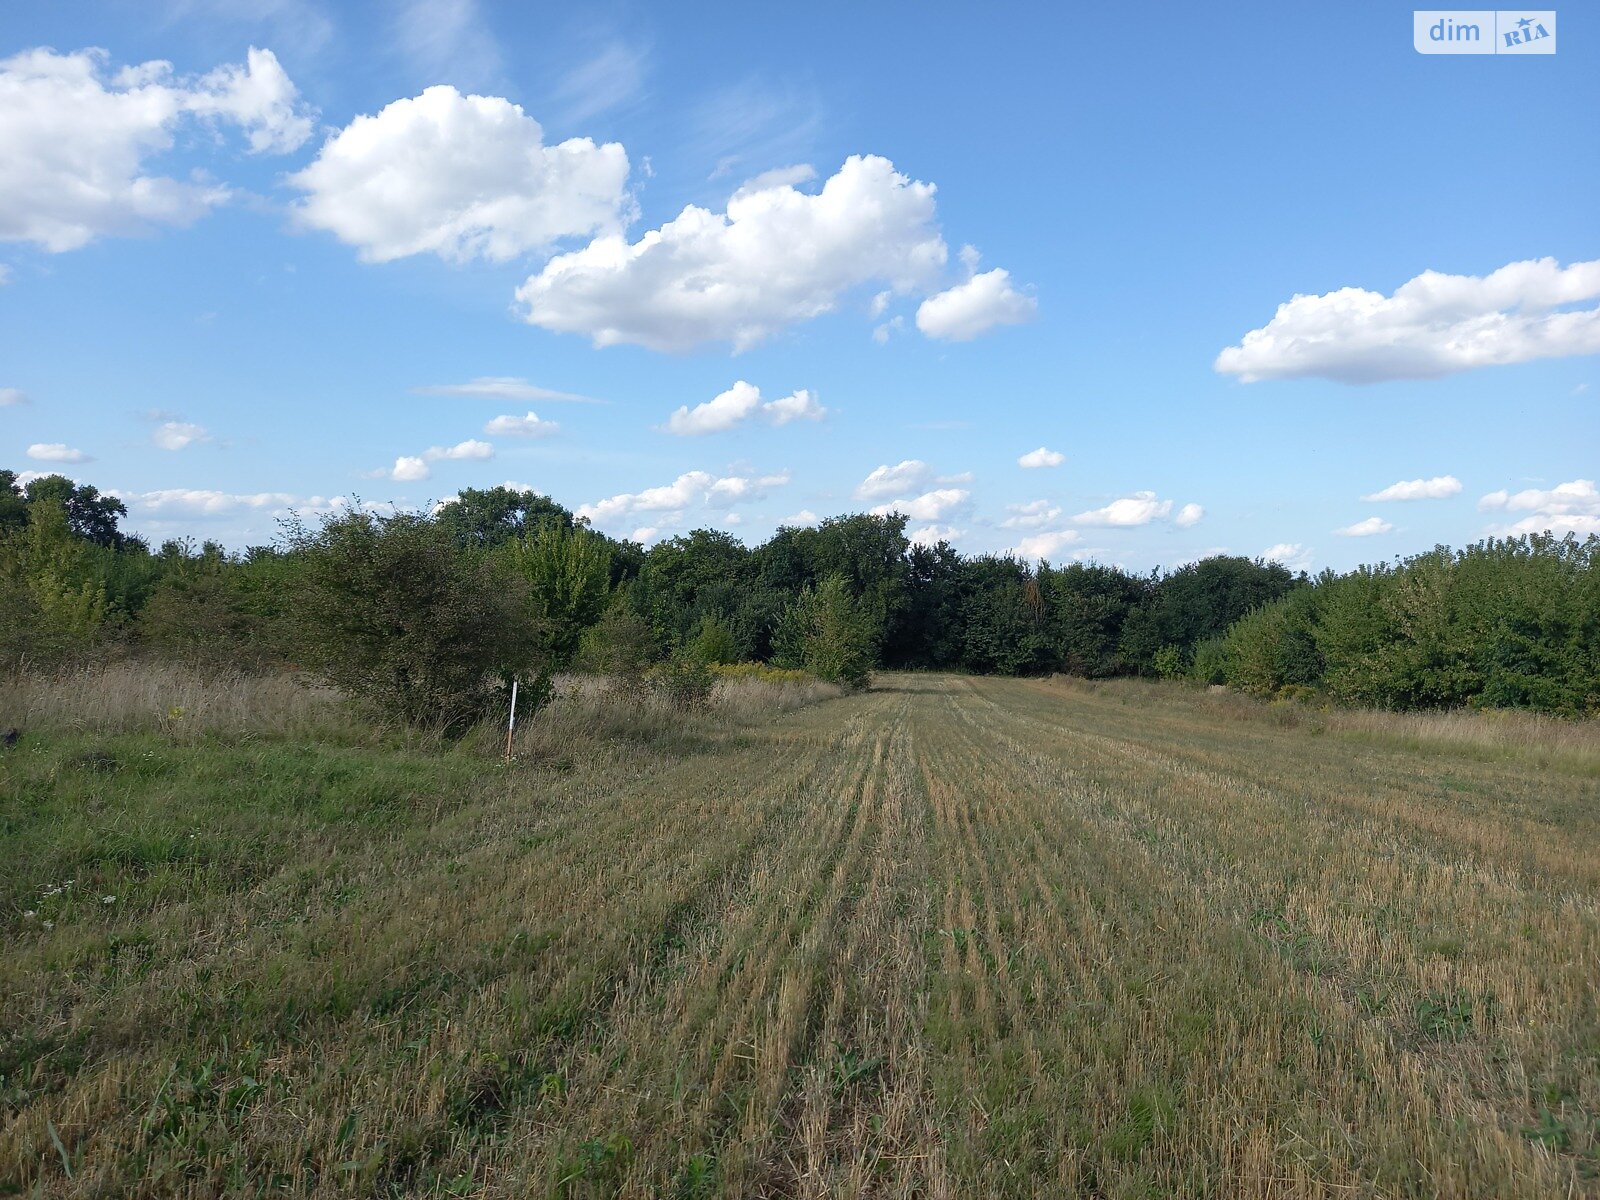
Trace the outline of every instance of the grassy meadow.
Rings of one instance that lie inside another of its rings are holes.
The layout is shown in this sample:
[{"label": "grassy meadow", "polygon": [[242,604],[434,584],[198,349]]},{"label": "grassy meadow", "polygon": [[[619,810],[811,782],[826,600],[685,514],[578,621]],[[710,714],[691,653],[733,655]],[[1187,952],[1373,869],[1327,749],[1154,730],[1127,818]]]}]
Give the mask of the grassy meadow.
[{"label": "grassy meadow", "polygon": [[72,679],[0,683],[0,722],[24,733],[0,758],[0,1193],[54,1197],[1279,1197],[1600,1197],[1600,729],[1513,714],[1416,716],[1324,711],[1169,684],[888,674],[853,696],[817,683],[726,680],[706,711],[687,715],[573,686],[520,731],[514,761],[502,763],[492,729],[457,743],[369,731],[329,695],[294,685],[123,668]]}]

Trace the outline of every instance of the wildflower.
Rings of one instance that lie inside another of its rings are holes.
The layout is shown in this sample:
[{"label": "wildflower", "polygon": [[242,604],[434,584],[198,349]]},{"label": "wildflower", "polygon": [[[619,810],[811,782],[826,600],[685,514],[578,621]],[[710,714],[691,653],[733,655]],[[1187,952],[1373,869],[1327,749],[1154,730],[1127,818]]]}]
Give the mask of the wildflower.
[{"label": "wildflower", "polygon": [[109,905],[114,904],[117,898],[115,895],[106,895],[102,897],[102,903],[105,905]]},{"label": "wildflower", "polygon": [[46,920],[41,923],[45,929],[53,929],[55,922],[50,920]]},{"label": "wildflower", "polygon": [[23,919],[32,919],[36,918],[37,914],[36,910],[28,910],[23,913]]}]

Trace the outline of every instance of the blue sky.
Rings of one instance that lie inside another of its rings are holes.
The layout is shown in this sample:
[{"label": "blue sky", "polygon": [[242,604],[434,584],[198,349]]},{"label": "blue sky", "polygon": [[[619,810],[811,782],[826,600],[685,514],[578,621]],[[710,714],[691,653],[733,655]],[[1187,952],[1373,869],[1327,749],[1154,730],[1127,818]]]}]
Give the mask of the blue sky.
[{"label": "blue sky", "polygon": [[119,492],[144,534],[265,542],[284,508],[314,511],[340,495],[420,507],[465,487],[513,481],[550,494],[614,534],[652,539],[707,524],[757,542],[781,522],[884,506],[912,513],[911,529],[962,548],[1169,566],[1219,549],[1335,569],[1510,530],[1600,530],[1600,136],[1599,15],[1592,5],[1561,9],[1555,56],[1419,56],[1412,47],[1412,9],[1380,4],[985,8],[939,4],[536,6],[450,0],[340,4],[310,0],[10,5],[0,35],[0,465],[65,473]]}]

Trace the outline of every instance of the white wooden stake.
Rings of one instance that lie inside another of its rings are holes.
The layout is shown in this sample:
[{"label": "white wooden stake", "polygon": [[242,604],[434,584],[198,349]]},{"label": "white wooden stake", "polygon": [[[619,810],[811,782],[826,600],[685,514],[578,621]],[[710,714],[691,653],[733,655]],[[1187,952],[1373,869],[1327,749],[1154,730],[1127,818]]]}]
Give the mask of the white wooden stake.
[{"label": "white wooden stake", "polygon": [[512,755],[512,741],[515,725],[518,688],[518,681],[514,678],[510,701],[510,709],[506,742],[505,756],[508,761]]}]

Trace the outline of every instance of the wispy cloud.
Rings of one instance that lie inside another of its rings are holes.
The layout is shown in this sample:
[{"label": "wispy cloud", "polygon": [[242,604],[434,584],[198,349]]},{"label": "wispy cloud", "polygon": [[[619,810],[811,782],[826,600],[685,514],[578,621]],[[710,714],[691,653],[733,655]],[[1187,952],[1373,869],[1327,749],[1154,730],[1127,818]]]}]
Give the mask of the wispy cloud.
[{"label": "wispy cloud", "polygon": [[649,54],[644,47],[616,41],[607,44],[593,55],[569,70],[551,94],[551,100],[561,120],[569,124],[581,124],[600,114],[623,106],[639,97],[643,90],[648,70]]},{"label": "wispy cloud", "polygon": [[418,386],[411,389],[413,395],[446,396],[519,401],[543,401],[599,404],[607,402],[592,397],[554,390],[535,385],[520,377],[479,377],[465,383]]},{"label": "wispy cloud", "polygon": [[474,89],[499,77],[503,63],[501,51],[476,0],[405,0],[392,8],[392,42],[394,49],[414,67],[425,85],[451,81]]}]

